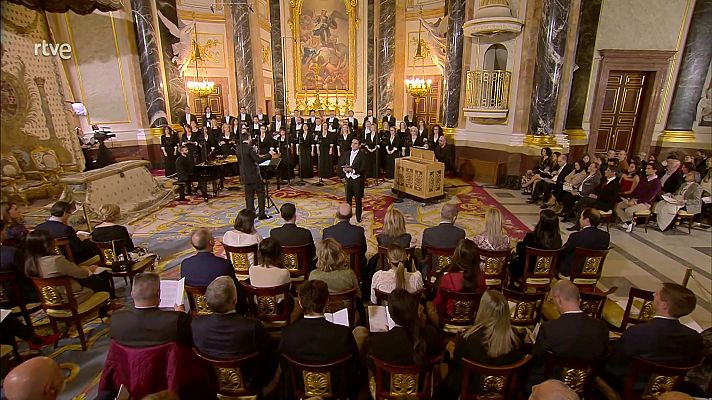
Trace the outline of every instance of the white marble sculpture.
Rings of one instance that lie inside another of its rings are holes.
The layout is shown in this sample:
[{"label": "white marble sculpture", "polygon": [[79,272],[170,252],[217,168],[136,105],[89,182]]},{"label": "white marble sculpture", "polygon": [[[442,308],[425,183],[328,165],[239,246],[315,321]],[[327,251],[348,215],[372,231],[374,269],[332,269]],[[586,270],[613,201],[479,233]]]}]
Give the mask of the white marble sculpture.
[{"label": "white marble sculpture", "polygon": [[429,47],[432,60],[442,74],[444,70],[444,64],[446,57],[445,53],[446,49],[446,44],[447,18],[448,17],[440,18],[433,23],[427,21],[420,15],[420,20],[427,33],[425,39]]},{"label": "white marble sculpture", "polygon": [[195,26],[194,22],[185,24],[179,19],[178,20],[179,27],[177,26],[166,17],[158,9],[158,15],[161,20],[170,33],[170,34],[179,39],[179,42],[172,45],[173,55],[174,55],[171,61],[178,66],[181,78],[183,77],[185,71],[189,64],[192,52],[192,39],[193,31]]}]

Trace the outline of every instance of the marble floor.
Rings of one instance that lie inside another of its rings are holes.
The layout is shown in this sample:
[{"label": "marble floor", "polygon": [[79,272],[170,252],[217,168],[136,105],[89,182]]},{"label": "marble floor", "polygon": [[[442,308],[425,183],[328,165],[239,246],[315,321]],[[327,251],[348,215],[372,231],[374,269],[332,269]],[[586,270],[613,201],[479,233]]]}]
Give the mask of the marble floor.
[{"label": "marble floor", "polygon": [[[617,285],[618,289],[611,297],[614,301],[625,303],[628,291],[631,286],[647,290],[656,290],[662,282],[674,282],[681,283],[688,268],[694,270],[688,286],[697,296],[697,306],[689,318],[684,318],[683,322],[695,321],[703,330],[712,326],[712,230],[693,229],[691,234],[687,233],[687,227],[664,233],[650,226],[646,234],[641,224],[631,234],[611,224],[610,229],[612,248],[606,260],[602,278],[600,284],[604,290]],[[529,197],[512,190],[484,187],[487,191],[525,224],[531,228],[536,224],[540,209],[538,205],[531,205],[524,203]],[[561,227],[564,243],[569,233],[565,230],[572,225],[564,222]]]}]

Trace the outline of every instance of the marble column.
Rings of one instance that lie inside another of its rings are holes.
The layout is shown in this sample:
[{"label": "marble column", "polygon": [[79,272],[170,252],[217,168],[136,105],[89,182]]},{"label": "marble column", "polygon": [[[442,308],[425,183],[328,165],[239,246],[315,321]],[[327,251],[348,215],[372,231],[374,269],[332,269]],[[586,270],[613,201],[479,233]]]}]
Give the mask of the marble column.
[{"label": "marble column", "polygon": [[394,91],[395,37],[395,0],[380,0],[379,24],[380,26],[378,48],[378,76],[377,80],[378,84],[377,90],[378,100],[377,105],[378,109],[376,113],[379,117],[386,114],[386,110],[393,107]]},{"label": "marble column", "polygon": [[168,123],[163,87],[164,83],[162,78],[158,44],[154,27],[150,4],[142,0],[130,0],[139,56],[139,62],[147,113],[150,127],[155,128]]},{"label": "marble column", "polygon": [[367,20],[367,29],[368,33],[367,48],[367,109],[369,110],[373,109],[374,89],[374,62],[375,58],[374,49],[374,27],[375,23],[374,18],[374,1],[367,1],[367,11],[368,15]]},{"label": "marble column", "polygon": [[270,11],[271,33],[272,63],[272,70],[274,86],[274,96],[275,108],[281,110],[283,115],[288,115],[290,110],[286,110],[284,80],[284,66],[282,42],[282,35],[280,17],[281,13],[279,0],[269,0]]},{"label": "marble column", "polygon": [[573,74],[573,78],[571,86],[571,93],[569,99],[565,128],[570,139],[573,136],[583,139],[583,116],[589,88],[595,48],[595,43],[601,10],[602,0],[583,0],[581,8],[581,15],[579,21],[578,44],[577,42],[575,63],[578,68]]},{"label": "marble column", "polygon": [[231,4],[230,8],[233,30],[234,57],[237,88],[238,103],[240,107],[245,107],[248,113],[254,113],[256,104],[255,81],[253,71],[253,59],[250,29],[250,7],[246,4]]},{"label": "marble column", "polygon": [[673,97],[671,102],[665,131],[687,131],[690,135],[697,113],[697,106],[701,99],[705,81],[712,57],[712,0],[697,0],[692,15],[679,69]]},{"label": "marble column", "polygon": [[[172,34],[161,18],[159,17],[158,22],[163,58],[163,66],[165,73],[166,85],[170,110],[167,110],[172,123],[178,123],[185,112],[187,101],[184,78],[180,75],[179,66],[171,60],[174,58],[173,45],[180,42],[180,39]],[[159,0],[155,1],[156,11],[180,29],[182,24],[177,17],[176,0]],[[203,111],[193,110],[194,113],[199,113]]]},{"label": "marble column", "polygon": [[456,128],[458,123],[459,115],[461,110],[460,105],[460,95],[462,88],[463,43],[464,37],[462,26],[465,21],[465,14],[466,2],[461,0],[447,0],[448,20],[447,42],[442,95],[443,96],[442,107],[442,120],[444,128]]},{"label": "marble column", "polygon": [[565,48],[568,23],[571,4],[570,0],[544,0],[543,4],[541,25],[539,30],[534,81],[534,89],[531,101],[529,123],[529,134],[540,136],[552,136],[560,85]]}]

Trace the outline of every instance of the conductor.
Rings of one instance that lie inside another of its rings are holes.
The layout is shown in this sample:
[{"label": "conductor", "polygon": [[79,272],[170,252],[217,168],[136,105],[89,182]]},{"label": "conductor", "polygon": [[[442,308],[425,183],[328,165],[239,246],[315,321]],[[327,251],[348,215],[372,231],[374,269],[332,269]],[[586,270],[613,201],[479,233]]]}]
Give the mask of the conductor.
[{"label": "conductor", "polygon": [[351,152],[343,152],[339,162],[342,167],[346,178],[345,187],[346,201],[350,206],[352,203],[352,198],[356,197],[356,217],[358,222],[361,222],[362,212],[362,199],[364,195],[365,178],[364,177],[366,167],[365,158],[365,153],[360,148],[360,138],[354,137],[351,142]]},{"label": "conductor", "polygon": [[237,153],[239,157],[240,177],[245,187],[246,208],[254,212],[254,197],[256,192],[258,196],[258,204],[259,210],[258,219],[262,220],[270,218],[265,213],[265,192],[264,183],[260,174],[259,165],[262,161],[271,159],[274,153],[270,151],[270,154],[258,155],[252,145],[252,139],[250,133],[244,132],[241,135],[241,142],[237,149]]}]

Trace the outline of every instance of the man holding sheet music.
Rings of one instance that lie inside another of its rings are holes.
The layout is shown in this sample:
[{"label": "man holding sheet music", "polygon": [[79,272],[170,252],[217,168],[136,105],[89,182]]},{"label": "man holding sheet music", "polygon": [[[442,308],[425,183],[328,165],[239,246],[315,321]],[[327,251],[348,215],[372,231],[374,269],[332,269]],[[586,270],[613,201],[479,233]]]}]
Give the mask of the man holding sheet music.
[{"label": "man holding sheet music", "polygon": [[362,199],[364,195],[365,178],[364,176],[366,168],[365,157],[365,153],[360,150],[360,138],[354,137],[351,143],[351,151],[347,153],[343,153],[339,162],[342,167],[346,179],[345,188],[346,203],[352,205],[352,200],[355,196],[356,202],[356,214],[357,222],[361,223],[362,211]]},{"label": "man holding sheet music", "polygon": [[182,310],[183,305],[174,304],[175,310],[162,310],[158,308],[161,301],[160,279],[158,274],[151,272],[137,274],[134,278],[131,294],[134,304],[132,309],[119,311],[112,315],[110,326],[110,337],[122,345],[132,347],[150,347],[176,341],[191,346],[192,342],[190,325],[191,320],[189,315],[177,310]]}]

